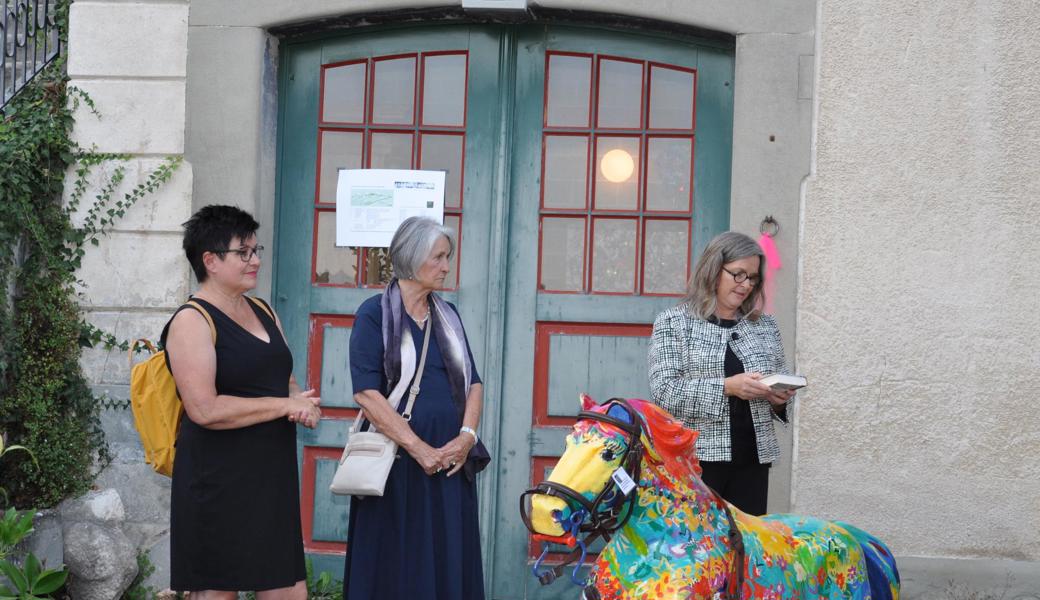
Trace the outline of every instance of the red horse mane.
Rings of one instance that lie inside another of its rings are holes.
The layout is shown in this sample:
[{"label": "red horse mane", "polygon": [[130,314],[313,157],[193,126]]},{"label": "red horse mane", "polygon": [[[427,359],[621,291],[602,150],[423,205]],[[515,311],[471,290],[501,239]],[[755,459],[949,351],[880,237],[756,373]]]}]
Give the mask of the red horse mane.
[{"label": "red horse mane", "polygon": [[698,432],[685,427],[682,422],[660,407],[649,401],[638,399],[629,399],[629,404],[639,412],[645,423],[648,437],[654,451],[661,459],[669,471],[677,474],[690,469],[699,476],[702,470],[697,459],[695,445]]}]

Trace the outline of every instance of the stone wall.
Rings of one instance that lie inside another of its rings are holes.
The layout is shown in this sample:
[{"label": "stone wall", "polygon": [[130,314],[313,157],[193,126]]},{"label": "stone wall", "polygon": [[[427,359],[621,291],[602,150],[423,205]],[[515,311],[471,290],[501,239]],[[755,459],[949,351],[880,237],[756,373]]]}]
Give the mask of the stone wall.
[{"label": "stone wall", "polygon": [[[167,156],[184,155],[185,101],[188,1],[135,2],[78,0],[71,6],[68,67],[71,84],[90,95],[102,117],[93,116],[84,105],[77,113],[74,139],[84,149],[129,155],[124,182],[115,193],[116,199],[143,181]],[[157,338],[170,313],[188,294],[191,276],[181,249],[181,223],[191,215],[192,165],[185,160],[171,180],[158,191],[141,199],[96,247],[88,247],[78,277],[82,280],[81,303],[88,320],[121,339]],[[129,409],[106,409],[102,416],[114,458],[112,465],[101,474],[96,486],[122,498],[122,512],[118,528],[136,551],[150,551],[158,569],[150,583],[161,589],[167,585],[169,497],[169,482],[145,466]],[[87,349],[82,360],[85,374],[98,393],[118,403],[128,397],[129,366],[125,352]],[[85,215],[96,192],[111,175],[117,163],[104,163],[95,173],[76,220]],[[97,528],[95,524],[77,526],[75,534],[81,537]],[[73,565],[78,557],[66,555],[65,561]],[[66,522],[66,548],[72,523]]]}]

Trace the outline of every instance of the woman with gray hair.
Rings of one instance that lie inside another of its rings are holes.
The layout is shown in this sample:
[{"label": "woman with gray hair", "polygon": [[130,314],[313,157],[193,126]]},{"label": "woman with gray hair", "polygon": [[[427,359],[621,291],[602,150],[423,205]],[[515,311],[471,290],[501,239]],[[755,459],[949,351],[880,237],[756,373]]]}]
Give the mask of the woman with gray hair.
[{"label": "woman with gray hair", "polygon": [[[365,301],[357,311],[350,339],[350,369],[355,400],[372,426],[398,443],[399,449],[382,497],[352,498],[349,515],[347,552],[344,577],[344,600],[387,600],[420,598],[434,600],[479,600],[484,597],[475,476],[490,460],[476,433],[482,411],[482,386],[457,309],[434,292],[443,286],[455,249],[455,232],[428,218],[413,217],[403,221],[393,237],[388,251],[395,275],[382,293]],[[412,389],[420,387],[409,414],[403,414],[407,403],[403,401],[395,408],[388,400],[396,388]]]},{"label": "woman with gray hair", "polygon": [[703,470],[702,479],[726,500],[748,514],[761,515],[766,512],[769,467],[780,455],[773,419],[786,422],[786,407],[794,391],[775,392],[759,381],[765,375],[787,372],[781,336],[773,316],[761,314],[759,307],[764,304],[763,277],[766,265],[760,245],[746,235],[727,231],[714,238],[702,253],[688,286],[688,294],[681,304],[662,313],[655,320],[649,354],[650,387],[653,401],[699,432],[695,448]]}]

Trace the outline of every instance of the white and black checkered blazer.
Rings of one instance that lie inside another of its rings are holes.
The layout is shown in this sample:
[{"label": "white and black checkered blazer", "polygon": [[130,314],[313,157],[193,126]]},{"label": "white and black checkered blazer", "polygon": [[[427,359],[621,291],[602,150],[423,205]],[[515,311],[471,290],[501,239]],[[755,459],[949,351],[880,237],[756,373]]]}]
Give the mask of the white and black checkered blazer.
[{"label": "white and black checkered blazer", "polygon": [[[743,318],[732,328],[726,328],[692,316],[683,304],[661,313],[655,320],[648,357],[650,386],[653,401],[683,421],[685,425],[700,432],[696,444],[698,459],[709,461],[731,461],[731,444],[729,399],[724,394],[724,361],[728,344],[744,365],[745,371],[765,374],[788,373],[780,334],[773,316],[763,315],[756,321]],[[755,399],[750,401],[760,463],[771,463],[779,457],[780,451],[773,423],[774,412],[766,399]]]}]

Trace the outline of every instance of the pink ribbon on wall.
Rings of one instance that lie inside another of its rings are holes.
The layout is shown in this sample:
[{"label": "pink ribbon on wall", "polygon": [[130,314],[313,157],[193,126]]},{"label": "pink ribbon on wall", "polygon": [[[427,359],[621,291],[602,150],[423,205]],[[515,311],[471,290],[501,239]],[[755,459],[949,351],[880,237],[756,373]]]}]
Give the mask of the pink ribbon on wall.
[{"label": "pink ribbon on wall", "polygon": [[764,310],[765,314],[773,314],[773,294],[775,287],[775,279],[776,271],[782,267],[782,262],[774,241],[771,235],[763,232],[758,240],[758,243],[762,249],[766,263],[763,286],[765,296],[766,300]]}]

